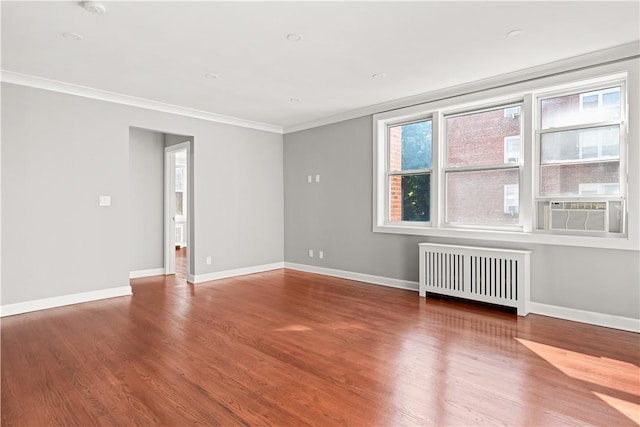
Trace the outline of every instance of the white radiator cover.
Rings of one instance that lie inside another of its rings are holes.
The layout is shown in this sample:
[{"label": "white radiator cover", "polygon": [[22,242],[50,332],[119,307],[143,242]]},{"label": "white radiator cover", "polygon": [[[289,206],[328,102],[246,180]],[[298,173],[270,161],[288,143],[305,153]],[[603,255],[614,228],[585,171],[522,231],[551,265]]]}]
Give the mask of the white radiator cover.
[{"label": "white radiator cover", "polygon": [[518,315],[525,316],[529,313],[530,289],[530,251],[425,243],[421,243],[419,247],[420,260],[419,295],[425,298],[427,292],[440,294],[517,308]]}]

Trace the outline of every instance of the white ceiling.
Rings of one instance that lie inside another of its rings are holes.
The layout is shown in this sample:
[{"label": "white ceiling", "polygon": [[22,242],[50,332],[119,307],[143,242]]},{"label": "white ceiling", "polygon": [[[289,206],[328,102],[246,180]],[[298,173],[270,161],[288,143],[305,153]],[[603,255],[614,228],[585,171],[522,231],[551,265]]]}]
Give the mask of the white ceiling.
[{"label": "white ceiling", "polygon": [[[597,2],[269,2],[103,2],[108,11],[102,15],[87,13],[79,2],[2,2],[2,69],[10,71],[287,128],[356,109],[519,70],[639,40],[640,2]],[[82,34],[82,41],[68,40],[61,36],[66,32]],[[286,40],[288,33],[301,33],[304,39],[296,43]],[[504,37],[512,29],[523,29],[523,34],[514,38]],[[206,72],[218,74],[218,79],[203,78]],[[374,73],[386,73],[385,78],[371,78]]]}]

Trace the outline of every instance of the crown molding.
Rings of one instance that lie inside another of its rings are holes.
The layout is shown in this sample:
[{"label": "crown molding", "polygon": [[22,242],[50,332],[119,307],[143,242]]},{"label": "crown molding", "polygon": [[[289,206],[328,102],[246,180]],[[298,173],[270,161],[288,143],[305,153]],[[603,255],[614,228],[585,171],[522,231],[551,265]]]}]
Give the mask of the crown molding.
[{"label": "crown molding", "polygon": [[258,130],[282,134],[284,129],[279,126],[232,117],[189,108],[112,92],[29,75],[1,69],[0,81],[7,83],[30,87],[73,95],[146,109],[219,123]]},{"label": "crown molding", "polygon": [[546,77],[601,65],[640,57],[640,40],[626,44],[573,57],[560,60],[550,63],[463,84],[368,106],[352,110],[284,128],[284,134],[300,131],[351,119],[421,104],[501,87],[509,86]]}]

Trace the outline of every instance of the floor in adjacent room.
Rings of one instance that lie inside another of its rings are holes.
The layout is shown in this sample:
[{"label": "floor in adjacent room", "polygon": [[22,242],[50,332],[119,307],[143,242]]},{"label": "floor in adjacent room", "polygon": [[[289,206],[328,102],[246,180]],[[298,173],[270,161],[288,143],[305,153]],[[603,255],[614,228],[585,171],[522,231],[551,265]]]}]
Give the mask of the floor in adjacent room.
[{"label": "floor in adjacent room", "polygon": [[459,302],[421,298],[414,292],[284,269],[195,285],[187,284],[183,276],[161,276],[132,280],[133,295],[2,318],[1,425],[195,425],[351,425],[356,426],[443,425],[579,425],[628,426],[640,424],[640,335],[534,315],[521,318],[509,313]]}]

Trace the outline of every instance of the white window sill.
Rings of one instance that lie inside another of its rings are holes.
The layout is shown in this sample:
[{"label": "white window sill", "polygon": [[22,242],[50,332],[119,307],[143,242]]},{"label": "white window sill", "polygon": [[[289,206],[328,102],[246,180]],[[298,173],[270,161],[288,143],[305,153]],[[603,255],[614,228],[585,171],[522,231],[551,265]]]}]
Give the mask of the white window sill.
[{"label": "white window sill", "polygon": [[632,239],[624,235],[609,235],[603,236],[583,235],[567,235],[543,231],[535,232],[506,231],[466,229],[419,227],[407,225],[374,225],[373,232],[384,233],[466,239],[473,239],[489,241],[570,246],[607,249],[627,250],[640,251],[640,242],[636,239]]}]

